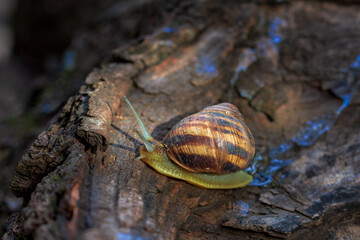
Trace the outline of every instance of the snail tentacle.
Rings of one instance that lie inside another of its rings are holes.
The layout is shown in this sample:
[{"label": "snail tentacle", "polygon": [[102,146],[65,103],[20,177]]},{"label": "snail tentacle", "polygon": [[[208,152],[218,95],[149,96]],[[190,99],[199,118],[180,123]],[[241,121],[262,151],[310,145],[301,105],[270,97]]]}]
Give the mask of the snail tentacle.
[{"label": "snail tentacle", "polygon": [[124,98],[127,103],[130,107],[136,118],[139,125],[141,129],[141,133],[136,129],[134,129],[135,131],[139,136],[142,140],[146,148],[149,152],[153,152],[154,150],[154,146],[148,141],[152,139],[153,139],[147,130],[145,126],[136,112],[129,101],[125,95]]},{"label": "snail tentacle", "polygon": [[124,98],[127,103],[130,107],[134,114],[137,120],[139,125],[140,125],[141,131],[143,135],[146,138],[144,139],[150,140],[152,138],[148,131],[147,130],[145,126],[136,112],[132,106],[130,102],[126,97],[125,95]]},{"label": "snail tentacle", "polygon": [[134,157],[134,161],[140,160],[144,158],[146,156],[143,155],[141,155],[139,156],[135,158]]},{"label": "snail tentacle", "polygon": [[143,136],[135,127],[134,130],[142,140],[145,146],[148,151],[149,152],[153,152],[154,150],[154,146],[148,141],[149,140],[144,137],[146,136]]}]

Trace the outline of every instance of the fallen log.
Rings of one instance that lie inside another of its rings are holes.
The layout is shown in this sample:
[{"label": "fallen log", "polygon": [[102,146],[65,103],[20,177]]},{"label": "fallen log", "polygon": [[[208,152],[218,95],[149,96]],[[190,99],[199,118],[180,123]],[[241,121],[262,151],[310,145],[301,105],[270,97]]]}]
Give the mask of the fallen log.
[{"label": "fallen log", "polygon": [[[30,239],[236,239],[310,239],[341,238],[345,236],[360,237],[358,225],[360,210],[360,145],[359,122],[360,118],[359,95],[360,50],[360,6],[351,3],[343,4],[323,2],[289,2],[277,5],[264,2],[259,3],[217,2],[194,2],[178,14],[175,7],[172,17],[160,27],[141,41],[120,47],[113,51],[112,61],[91,72],[77,95],[70,98],[55,122],[39,136],[19,163],[11,183],[11,188],[17,196],[26,199],[22,212],[10,216],[7,232],[4,237],[19,236]],[[140,161],[133,161],[139,154],[140,141],[136,139],[133,129],[137,126],[130,109],[121,99],[127,95],[154,138],[160,140],[182,118],[212,104],[229,101],[236,105],[243,114],[255,138],[257,150],[253,165],[246,170],[254,175],[252,183],[244,188],[229,190],[208,190],[160,175]]]}]

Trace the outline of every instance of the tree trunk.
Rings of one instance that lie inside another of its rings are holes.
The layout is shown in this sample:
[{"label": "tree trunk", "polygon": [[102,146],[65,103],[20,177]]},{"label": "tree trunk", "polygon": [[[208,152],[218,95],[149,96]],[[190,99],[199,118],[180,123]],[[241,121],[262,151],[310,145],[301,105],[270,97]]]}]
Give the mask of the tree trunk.
[{"label": "tree trunk", "polygon": [[[13,214],[9,219],[5,239],[12,236],[28,239],[265,239],[339,239],[346,235],[359,239],[360,203],[360,96],[357,92],[360,82],[360,6],[352,3],[285,1],[282,5],[269,1],[250,2],[226,1],[184,1],[166,15],[163,25],[142,40],[114,50],[110,61],[90,73],[77,95],[70,98],[51,126],[39,136],[19,163],[11,184],[14,194],[25,199],[23,212]],[[160,140],[180,119],[209,105],[229,101],[239,108],[255,138],[256,154],[253,165],[246,170],[255,177],[249,187],[230,190],[207,190],[161,175],[140,161],[133,161],[139,154],[140,142],[132,131],[137,125],[130,109],[123,101],[124,94],[128,97],[154,138]]]}]

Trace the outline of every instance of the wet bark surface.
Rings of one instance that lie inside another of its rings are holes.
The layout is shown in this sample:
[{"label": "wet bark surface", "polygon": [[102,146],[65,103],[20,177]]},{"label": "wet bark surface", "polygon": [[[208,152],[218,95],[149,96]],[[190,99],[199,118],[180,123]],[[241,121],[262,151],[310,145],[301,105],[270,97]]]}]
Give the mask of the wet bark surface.
[{"label": "wet bark surface", "polygon": [[[40,134],[19,163],[10,186],[16,195],[24,198],[24,209],[19,213],[15,213],[8,219],[6,238],[10,236],[40,239],[259,239],[341,239],[345,236],[356,238],[360,237],[360,174],[360,96],[358,90],[360,83],[360,6],[352,3],[288,1],[283,4],[269,2],[214,2],[183,3],[170,10],[162,25],[144,38],[113,50],[111,60],[91,72],[76,96],[71,97],[48,129]],[[136,138],[133,129],[138,126],[129,108],[123,101],[124,94],[128,97],[154,138],[160,140],[180,119],[209,105],[229,101],[239,108],[254,136],[257,148],[254,163],[246,170],[254,176],[252,183],[245,188],[229,190],[207,190],[159,174],[140,161],[133,161],[139,154],[140,141]]]}]

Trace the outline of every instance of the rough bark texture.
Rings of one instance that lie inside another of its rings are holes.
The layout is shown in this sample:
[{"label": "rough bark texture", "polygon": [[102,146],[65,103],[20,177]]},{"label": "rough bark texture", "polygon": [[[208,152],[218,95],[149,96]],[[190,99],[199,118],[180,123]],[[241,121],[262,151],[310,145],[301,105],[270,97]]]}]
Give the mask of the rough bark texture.
[{"label": "rough bark texture", "polygon": [[[43,239],[274,239],[341,239],[345,236],[355,239],[360,238],[359,224],[360,220],[360,96],[357,92],[360,82],[360,7],[348,0],[345,5],[334,2],[312,2],[290,1],[277,5],[272,2],[202,1],[191,3],[184,1],[165,17],[164,24],[140,41],[120,47],[113,51],[112,60],[91,72],[77,95],[70,98],[55,122],[39,136],[19,163],[10,186],[15,194],[26,199],[22,212],[13,214],[8,221],[7,232],[4,236]],[[122,95],[127,95],[154,138],[161,140],[173,125],[183,117],[217,102],[230,101],[240,108],[256,140],[257,152],[253,166],[247,170],[255,174],[251,186],[232,190],[211,190],[203,189],[160,175],[140,161],[132,161],[138,154],[140,142],[134,138],[135,119],[129,108],[122,100]]]}]

